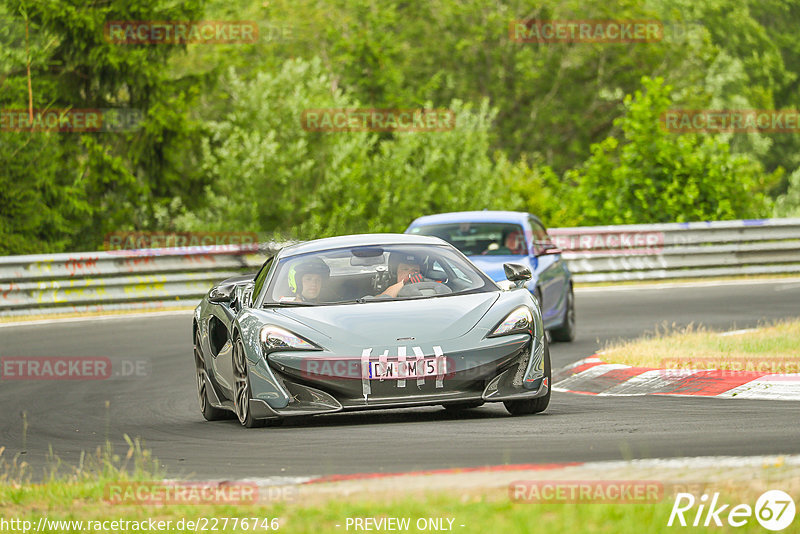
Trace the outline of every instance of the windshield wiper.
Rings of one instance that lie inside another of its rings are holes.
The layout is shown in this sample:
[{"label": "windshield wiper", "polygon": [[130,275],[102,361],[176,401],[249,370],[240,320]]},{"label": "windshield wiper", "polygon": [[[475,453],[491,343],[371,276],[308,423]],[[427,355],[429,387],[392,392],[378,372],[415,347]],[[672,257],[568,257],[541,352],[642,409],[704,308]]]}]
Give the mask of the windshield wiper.
[{"label": "windshield wiper", "polygon": [[315,304],[315,303],[299,301],[287,301],[283,302],[272,302],[264,303],[263,307],[290,307],[313,306],[317,306],[321,304]]}]

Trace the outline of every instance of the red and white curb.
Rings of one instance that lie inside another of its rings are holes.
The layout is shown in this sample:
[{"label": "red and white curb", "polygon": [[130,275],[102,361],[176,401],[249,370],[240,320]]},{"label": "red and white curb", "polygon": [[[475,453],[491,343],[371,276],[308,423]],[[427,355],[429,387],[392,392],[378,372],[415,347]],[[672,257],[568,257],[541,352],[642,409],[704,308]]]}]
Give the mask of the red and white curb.
[{"label": "red and white curb", "polygon": [[800,400],[800,374],[775,374],[753,371],[662,369],[606,363],[596,355],[579,361],[556,372],[553,378],[553,391],[605,396],[631,396],[656,395],[701,396],[727,398],[740,398],[774,400]]},{"label": "red and white curb", "polygon": [[[404,491],[459,490],[505,488],[511,483],[521,479],[540,480],[616,480],[637,479],[698,482],[702,480],[709,484],[719,480],[741,480],[743,484],[753,483],[754,470],[770,469],[769,474],[776,481],[788,477],[795,481],[800,467],[800,455],[761,455],[737,457],[732,456],[686,457],[532,464],[491,465],[475,467],[440,469],[393,473],[365,473],[295,477],[282,476],[240,479],[233,482],[254,484],[258,486],[260,501],[298,501],[301,497],[328,492],[338,498],[360,492],[373,494],[381,489],[393,493]],[[218,480],[219,485],[231,484],[230,480]]]}]

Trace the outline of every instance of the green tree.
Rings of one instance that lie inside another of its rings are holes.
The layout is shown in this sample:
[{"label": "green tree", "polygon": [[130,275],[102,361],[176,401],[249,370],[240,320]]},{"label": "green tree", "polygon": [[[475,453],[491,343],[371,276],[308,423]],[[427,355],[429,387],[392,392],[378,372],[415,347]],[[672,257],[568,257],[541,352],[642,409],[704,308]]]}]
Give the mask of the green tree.
[{"label": "green tree", "polygon": [[761,216],[768,208],[763,192],[765,179],[761,165],[745,155],[732,155],[727,144],[713,135],[677,134],[666,132],[659,125],[659,116],[673,105],[669,95],[672,88],[659,79],[643,77],[643,89],[625,98],[626,114],[616,121],[623,134],[622,140],[612,136],[592,147],[592,155],[582,166],[566,173],[566,181],[575,184],[573,210],[575,221],[580,224],[616,224],[735,219]]},{"label": "green tree", "polygon": [[787,192],[776,199],[775,204],[774,217],[800,217],[800,169],[798,169],[788,178],[788,187]]},{"label": "green tree", "polygon": [[453,130],[438,132],[405,132],[382,136],[366,132],[314,132],[301,128],[300,119],[304,110],[326,108],[358,108],[360,103],[334,86],[320,59],[309,61],[299,59],[287,61],[279,73],[261,73],[246,81],[232,71],[225,78],[227,108],[219,120],[210,121],[207,126],[212,135],[204,143],[202,168],[208,182],[202,210],[188,211],[176,221],[181,228],[193,230],[220,230],[232,228],[294,238],[320,237],[347,233],[403,231],[410,221],[420,215],[443,211],[507,207],[506,175],[516,168],[506,161],[495,163],[489,154],[489,132],[495,112],[485,102],[476,108],[455,100],[449,105],[456,117]]},{"label": "green tree", "polygon": [[[102,132],[37,134],[0,132],[0,140],[10,148],[4,154],[16,154],[18,158],[4,160],[2,181],[21,181],[13,187],[14,203],[22,213],[36,211],[36,198],[50,202],[51,215],[36,217],[24,224],[8,220],[6,226],[22,232],[14,242],[23,241],[33,246],[11,248],[11,252],[95,248],[103,242],[103,234],[114,230],[145,229],[153,224],[155,210],[178,195],[191,204],[201,186],[193,169],[193,126],[187,115],[193,90],[190,80],[174,80],[165,66],[168,57],[181,46],[125,46],[105,40],[104,27],[107,20],[193,20],[201,11],[201,0],[175,3],[164,0],[145,0],[133,3],[122,0],[49,0],[45,1],[3,0],[0,14],[10,22],[0,36],[9,47],[0,47],[0,108],[27,108],[31,99],[34,109],[54,108],[127,109],[140,113],[144,119],[138,130],[118,133]],[[35,164],[13,147],[42,154],[36,147],[46,143],[49,161],[37,160]],[[3,210],[3,217],[11,218],[14,212]],[[30,52],[30,80],[28,76],[28,48]]]}]

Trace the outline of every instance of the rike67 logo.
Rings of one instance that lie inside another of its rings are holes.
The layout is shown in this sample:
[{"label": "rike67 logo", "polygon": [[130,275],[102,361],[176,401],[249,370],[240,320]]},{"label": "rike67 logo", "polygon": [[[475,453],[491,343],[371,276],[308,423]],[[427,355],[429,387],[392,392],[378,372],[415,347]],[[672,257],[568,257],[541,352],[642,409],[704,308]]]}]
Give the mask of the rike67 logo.
[{"label": "rike67 logo", "polygon": [[795,503],[791,496],[780,490],[771,490],[762,494],[757,500],[754,508],[747,504],[739,504],[733,507],[729,504],[720,504],[719,499],[720,493],[714,493],[711,499],[706,493],[697,499],[691,493],[677,493],[667,526],[717,526],[722,527],[725,521],[730,527],[740,527],[746,525],[755,517],[756,521],[764,528],[771,531],[781,531],[792,525],[796,512]]}]

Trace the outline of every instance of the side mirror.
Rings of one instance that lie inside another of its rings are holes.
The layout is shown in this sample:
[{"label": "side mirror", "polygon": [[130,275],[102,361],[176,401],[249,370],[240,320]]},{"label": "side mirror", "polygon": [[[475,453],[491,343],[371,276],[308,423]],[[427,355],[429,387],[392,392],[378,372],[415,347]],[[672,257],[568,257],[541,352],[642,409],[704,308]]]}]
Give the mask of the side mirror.
[{"label": "side mirror", "polygon": [[562,249],[553,244],[545,244],[541,250],[540,255],[555,255],[562,254]]},{"label": "side mirror", "polygon": [[506,263],[503,265],[506,277],[509,281],[513,282],[519,287],[526,281],[531,279],[531,272],[529,268],[523,265],[511,263]]},{"label": "side mirror", "polygon": [[215,286],[210,291],[208,297],[209,302],[216,304],[229,304],[232,302],[234,295],[235,285],[229,285],[225,286]]}]

